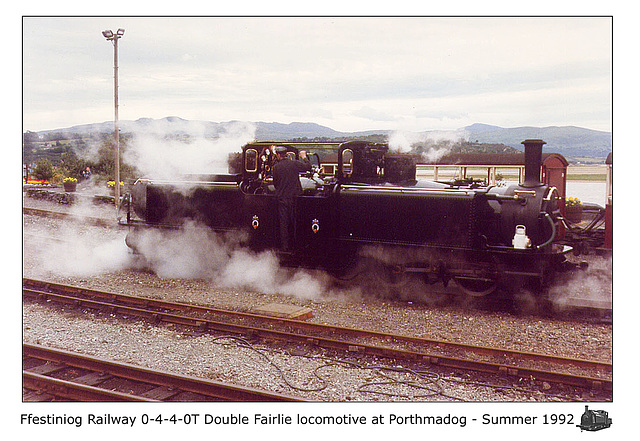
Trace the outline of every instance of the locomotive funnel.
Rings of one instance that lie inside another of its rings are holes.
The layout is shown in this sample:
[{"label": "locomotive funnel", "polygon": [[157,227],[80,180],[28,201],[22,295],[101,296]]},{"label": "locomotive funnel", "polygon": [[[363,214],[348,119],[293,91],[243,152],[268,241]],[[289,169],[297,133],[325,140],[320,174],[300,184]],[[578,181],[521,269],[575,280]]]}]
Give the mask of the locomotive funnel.
[{"label": "locomotive funnel", "polygon": [[521,142],[525,147],[525,172],[524,181],[522,184],[523,187],[538,187],[542,185],[540,179],[542,160],[542,146],[547,142],[537,139],[531,139]]}]

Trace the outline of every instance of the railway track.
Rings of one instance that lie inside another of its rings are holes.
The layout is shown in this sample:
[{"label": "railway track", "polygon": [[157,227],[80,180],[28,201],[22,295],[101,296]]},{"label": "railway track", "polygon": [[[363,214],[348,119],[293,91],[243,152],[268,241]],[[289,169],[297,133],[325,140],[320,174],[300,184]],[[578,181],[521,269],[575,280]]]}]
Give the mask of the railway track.
[{"label": "railway track", "polygon": [[22,208],[23,214],[31,215],[61,220],[79,221],[90,225],[107,227],[112,226],[120,226],[114,219],[109,219],[97,217],[73,214],[69,213],[25,207]]},{"label": "railway track", "polygon": [[38,345],[23,344],[23,388],[27,391],[23,397],[23,401],[82,401],[115,402],[125,401],[142,402],[227,401],[244,402],[305,401],[290,396],[208,380],[185,376],[180,376],[166,372],[142,368],[138,366],[106,360]]},{"label": "railway track", "polygon": [[608,363],[485,347],[474,346],[344,327],[339,327],[205,307],[93,290],[24,278],[23,283],[23,299],[53,302],[84,308],[97,309],[111,313],[142,318],[156,323],[165,322],[191,327],[200,332],[217,332],[240,335],[250,339],[262,338],[343,351],[351,353],[411,361],[421,364],[521,378],[531,378],[543,381],[612,392],[612,365]]}]

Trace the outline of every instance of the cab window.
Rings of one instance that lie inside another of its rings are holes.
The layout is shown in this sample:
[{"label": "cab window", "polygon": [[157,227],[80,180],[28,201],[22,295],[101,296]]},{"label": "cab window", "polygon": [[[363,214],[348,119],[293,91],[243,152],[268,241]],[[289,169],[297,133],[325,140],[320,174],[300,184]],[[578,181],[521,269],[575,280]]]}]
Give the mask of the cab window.
[{"label": "cab window", "polygon": [[350,149],[345,149],[342,154],[342,166],[343,176],[346,177],[350,176],[352,174],[353,156],[353,151]]},{"label": "cab window", "polygon": [[256,172],[258,169],[258,154],[257,150],[253,149],[247,149],[245,153],[245,170],[248,172]]}]

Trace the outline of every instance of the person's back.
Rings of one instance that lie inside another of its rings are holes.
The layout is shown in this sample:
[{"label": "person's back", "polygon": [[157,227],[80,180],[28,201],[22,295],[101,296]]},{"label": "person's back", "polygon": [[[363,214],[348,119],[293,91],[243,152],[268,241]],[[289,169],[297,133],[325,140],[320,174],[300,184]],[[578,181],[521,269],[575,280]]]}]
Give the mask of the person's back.
[{"label": "person's back", "polygon": [[273,179],[276,197],[280,200],[285,199],[291,199],[298,195],[302,194],[302,189],[299,176],[299,172],[310,171],[311,167],[310,163],[297,160],[284,159],[277,162],[273,168]]},{"label": "person's back", "polygon": [[278,212],[281,247],[285,252],[291,249],[291,240],[292,231],[295,227],[295,198],[302,194],[302,187],[300,181],[299,173],[305,171],[310,171],[312,168],[310,163],[306,158],[306,152],[302,151],[300,153],[301,160],[291,160],[286,155],[286,148],[280,147],[276,149],[277,161],[273,167],[273,181],[275,188],[275,193],[278,204]]}]

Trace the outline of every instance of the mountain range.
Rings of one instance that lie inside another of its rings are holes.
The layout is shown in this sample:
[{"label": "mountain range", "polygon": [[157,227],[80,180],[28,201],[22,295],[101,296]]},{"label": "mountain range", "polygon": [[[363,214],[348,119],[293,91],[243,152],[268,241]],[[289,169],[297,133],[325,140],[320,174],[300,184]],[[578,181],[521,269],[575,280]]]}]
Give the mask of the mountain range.
[{"label": "mountain range", "polygon": [[[469,142],[503,144],[523,151],[522,141],[526,139],[541,139],[546,142],[545,151],[559,153],[568,158],[604,158],[612,149],[612,133],[572,126],[526,127],[507,128],[491,125],[476,123],[451,132],[456,138],[460,137]],[[315,123],[303,122],[294,122],[287,124],[272,122],[254,122],[256,139],[280,141],[303,138],[352,138],[373,135],[391,135],[394,131],[389,130],[375,130],[352,132],[341,132]],[[160,130],[167,134],[190,134],[197,130],[198,135],[214,137],[230,129],[233,125],[244,124],[237,121],[219,122],[186,120],[178,117],[168,117],[160,119],[143,118],[133,121],[118,121],[121,132],[138,132],[148,130]],[[80,125],[67,128],[36,132],[40,135],[48,135],[60,133],[72,133],[84,136],[87,135],[113,132],[113,121],[108,122]],[[421,137],[436,138],[443,135],[443,131],[426,131],[415,134]]]},{"label": "mountain range", "polygon": [[564,156],[573,158],[580,157],[605,158],[612,149],[612,132],[598,131],[574,126],[526,127],[506,128],[482,124],[474,124],[465,128],[469,136],[469,140],[482,143],[491,142],[498,142],[522,150],[521,142],[526,139],[543,139],[546,143],[545,151],[560,153]]}]

